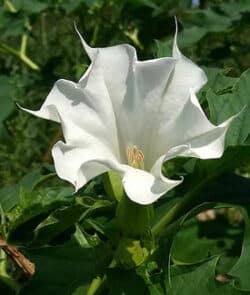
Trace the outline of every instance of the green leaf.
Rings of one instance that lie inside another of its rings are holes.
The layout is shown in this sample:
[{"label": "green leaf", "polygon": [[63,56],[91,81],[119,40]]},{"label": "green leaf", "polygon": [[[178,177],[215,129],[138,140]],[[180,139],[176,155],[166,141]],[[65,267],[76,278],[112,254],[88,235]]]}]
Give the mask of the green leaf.
[{"label": "green leaf", "polygon": [[[203,9],[189,9],[181,10],[178,17],[178,21],[179,19],[183,25],[183,30],[179,32],[178,37],[178,44],[180,48],[185,48],[190,47],[201,40],[204,37],[210,33],[226,32],[230,31],[233,23],[233,21],[239,20],[242,16],[241,13],[250,11],[249,6],[248,0],[243,0],[241,5],[236,1],[232,1],[229,3],[220,2],[214,10],[210,7]],[[167,56],[171,55],[172,39],[168,40],[162,41],[157,41],[157,57]]]},{"label": "green leaf", "polygon": [[12,0],[13,4],[17,11],[22,10],[20,11],[24,11],[30,14],[33,13],[39,13],[46,9],[48,6],[49,5],[45,2],[47,1],[42,2],[37,0],[28,1],[30,0]]},{"label": "green leaf", "polygon": [[60,208],[54,211],[35,228],[34,233],[35,233],[34,242],[36,244],[48,244],[51,240],[55,238],[69,228],[75,225],[82,213],[86,210],[83,206],[77,204],[75,205]]},{"label": "green leaf", "polygon": [[172,54],[172,43],[174,42],[167,41],[157,40],[155,41],[156,47],[156,57],[160,58],[162,57],[171,56]]},{"label": "green leaf", "polygon": [[[249,283],[247,274],[250,256],[248,252],[250,232],[249,220],[245,211],[242,207],[236,206],[236,208],[242,212],[245,218],[246,225],[245,230],[245,237],[241,256],[232,269],[227,266],[217,268],[218,256],[213,258],[207,262],[203,260],[201,263],[195,264],[192,263],[201,253],[201,251],[204,251],[203,256],[205,255],[207,250],[210,250],[214,256],[217,251],[213,252],[213,248],[208,245],[207,249],[202,248],[202,245],[197,244],[196,251],[192,252],[193,245],[190,246],[190,243],[196,243],[196,240],[194,236],[188,237],[188,233],[183,228],[184,240],[180,239],[177,233],[177,242],[176,240],[177,252],[181,247],[181,245],[189,245],[188,250],[187,247],[181,252],[179,251],[179,255],[189,260],[183,263],[191,263],[193,264],[186,265],[174,260],[175,264],[170,270],[171,278],[169,285],[172,291],[170,294],[179,294],[178,288],[187,284],[187,294],[192,294],[192,291],[196,288],[203,294],[242,294],[242,291],[249,291]],[[217,218],[217,224],[209,225],[207,229],[215,234],[218,235],[217,242],[224,236],[228,237],[232,236],[236,243],[239,243],[241,230],[239,227],[238,234],[235,225],[231,225],[231,230],[228,224],[223,233],[221,230],[222,221]],[[215,281],[215,273],[222,274],[228,273],[229,268],[230,270],[229,274],[232,278],[228,278],[226,283],[220,283]],[[234,205],[220,203],[214,207],[218,209],[223,208],[230,208]],[[224,250],[226,250],[225,254],[233,253],[234,245],[231,250],[227,246]],[[235,257],[227,256],[230,258],[229,267],[235,261]],[[207,277],[205,285],[202,280],[205,277]],[[220,273],[219,270],[224,270],[225,272]],[[176,250],[173,245],[172,250]],[[185,255],[185,251],[190,254]],[[204,228],[205,234],[206,232],[206,228]],[[222,256],[222,263],[224,259]]]},{"label": "green leaf", "polygon": [[0,75],[0,120],[1,122],[4,121],[13,110],[14,108],[14,104],[12,100],[11,93],[12,93],[11,89],[11,85],[9,79],[9,77],[2,75]]},{"label": "green leaf", "polygon": [[19,195],[20,187],[19,185],[9,185],[11,186],[7,186],[0,189],[0,202],[1,206],[5,212],[7,212],[11,210],[15,205],[17,205],[19,199]]},{"label": "green leaf", "polygon": [[235,84],[239,79],[240,78],[231,77],[226,75],[225,72],[220,69],[216,68],[207,67],[203,67],[208,79],[208,81],[202,89],[203,92],[207,91],[210,87],[217,95],[223,94],[228,92],[231,93],[233,88]]},{"label": "green leaf", "polygon": [[244,205],[249,203],[250,197],[249,193],[250,189],[250,179],[245,178],[235,174],[228,174],[212,182],[205,190],[201,192],[202,196],[201,199],[212,202],[220,202],[244,206]]},{"label": "green leaf", "polygon": [[20,195],[19,204],[8,213],[7,216],[10,222],[8,240],[13,242],[22,241],[31,242],[33,238],[34,233],[33,232],[34,228],[49,214],[51,210],[70,203],[72,200],[72,188],[66,187],[61,187],[57,188],[49,188],[41,190],[29,192],[20,191]]},{"label": "green leaf", "polygon": [[208,28],[200,26],[193,26],[189,28],[186,28],[178,34],[178,46],[180,46],[180,48],[183,48],[191,46],[196,43],[200,40],[207,34],[208,30]]},{"label": "green leaf", "polygon": [[1,36],[4,37],[15,37],[21,35],[25,30],[25,19],[22,17],[16,17],[16,15],[5,11],[4,9],[0,7],[0,17],[1,21],[0,24],[0,28]]},{"label": "green leaf", "polygon": [[54,175],[53,173],[44,175],[42,171],[44,169],[36,169],[27,174],[20,180],[19,184],[12,185],[4,187],[0,189],[0,203],[4,211],[7,212],[11,210],[14,206],[18,204],[20,191],[21,188],[26,191],[30,191],[34,190],[37,186]]},{"label": "green leaf", "polygon": [[6,295],[16,295],[16,294],[15,290],[14,290],[8,286],[8,285],[5,281],[5,279],[1,278],[1,275],[0,278],[0,293]]},{"label": "green leaf", "polygon": [[218,124],[222,122],[231,116],[238,113],[242,111],[238,118],[235,119],[230,128],[228,132],[226,141],[228,145],[232,145],[243,144],[246,140],[250,132],[250,74],[250,70],[246,70],[240,77],[238,81],[237,79],[231,91],[231,92],[223,94],[217,95],[212,89],[208,90],[206,96],[209,104],[209,108],[212,122]]},{"label": "green leaf", "polygon": [[45,295],[43,294],[52,295],[59,294],[64,295],[83,294],[87,294],[88,286],[92,279],[99,270],[101,266],[98,259],[97,260],[96,252],[104,250],[100,249],[85,249],[81,247],[74,241],[71,241],[61,246],[51,247],[47,246],[33,249],[25,249],[26,255],[36,264],[36,272],[34,276],[25,286],[21,291],[19,295]]},{"label": "green leaf", "polygon": [[230,26],[232,21],[233,20],[224,15],[216,13],[215,11],[209,8],[207,9],[194,9],[186,10],[181,17],[181,20],[185,22],[183,23],[188,23],[189,26],[194,26],[201,27],[205,28],[207,32],[219,32],[227,30]]},{"label": "green leaf", "polygon": [[134,270],[127,270],[129,271],[118,269],[112,269],[108,271],[108,276],[107,280],[111,290],[110,291],[110,295],[137,295],[139,294],[148,295],[150,294],[146,284],[142,277],[137,274]]},{"label": "green leaf", "polygon": [[[171,249],[171,257],[175,264],[192,264],[201,262],[213,256],[222,254],[229,250],[233,246],[234,242],[233,238],[228,233],[228,226],[225,221],[226,220],[221,219],[210,222],[206,227],[196,219],[192,219],[184,223],[181,228],[176,235],[173,241]],[[205,227],[206,233],[202,231],[202,224]]]},{"label": "green leaf", "polygon": [[2,75],[0,75],[0,140],[3,135],[4,129],[4,124],[3,126],[4,121],[11,113],[14,109],[14,104],[12,100],[12,94],[10,81],[9,77]]},{"label": "green leaf", "polygon": [[238,18],[240,13],[249,12],[250,10],[250,4],[248,0],[243,0],[239,3],[238,1],[229,1],[229,3],[225,2],[221,3],[220,7],[223,12],[227,15],[231,17]]},{"label": "green leaf", "polygon": [[105,212],[111,210],[113,210],[113,206],[114,204],[108,200],[103,199],[99,199],[87,196],[83,196],[85,197],[78,197],[76,198],[76,202],[81,205],[86,209],[79,219],[79,221],[82,221],[89,217],[95,213],[100,212]]},{"label": "green leaf", "polygon": [[44,174],[43,168],[39,168],[30,172],[23,177],[19,183],[20,187],[24,189],[22,190],[28,191],[32,191],[47,180],[55,176],[56,175],[55,173],[51,173],[47,174],[48,172]]},{"label": "green leaf", "polygon": [[53,211],[49,216],[42,220],[42,222],[38,224],[34,231],[35,234],[34,239],[34,244],[46,244],[64,232],[71,227],[74,227],[77,222],[82,222],[83,226],[79,226],[77,227],[78,231],[76,236],[80,243],[84,243],[86,247],[88,247],[88,243],[92,245],[93,244],[98,244],[98,238],[95,233],[93,236],[88,236],[84,231],[83,227],[86,226],[93,229],[97,232],[99,232],[103,235],[105,235],[104,219],[102,219],[98,222],[97,218],[91,218],[94,217],[102,216],[111,211],[113,211],[113,205],[110,201],[106,200],[95,199],[87,196],[82,197],[76,197],[76,203],[71,203],[67,206],[61,203],[61,207]]},{"label": "green leaf", "polygon": [[83,0],[81,1],[89,7],[89,8],[93,8],[94,6],[99,7],[101,6],[104,1],[105,0]]},{"label": "green leaf", "polygon": [[84,3],[84,1],[82,0],[66,0],[61,3],[62,8],[65,9],[66,13],[68,14],[73,12],[74,10],[79,9],[80,5]]},{"label": "green leaf", "polygon": [[249,275],[250,255],[250,227],[249,216],[248,218],[246,211],[244,215],[245,219],[245,230],[244,239],[242,247],[242,251],[240,257],[236,263],[232,268],[229,273],[229,274],[235,278],[235,287],[238,289],[245,291],[250,291],[250,283],[248,273]]},{"label": "green leaf", "polygon": [[149,254],[147,249],[143,247],[140,241],[141,240],[135,240],[127,238],[121,238],[117,249],[115,254],[115,258],[119,264],[121,264],[125,269],[129,269],[134,268],[138,266],[143,263]]},{"label": "green leaf", "polygon": [[218,159],[198,160],[196,162],[195,168],[193,172],[189,177],[189,187],[194,188],[195,185],[204,186],[210,185],[215,179],[226,173],[232,172],[237,168],[249,161],[250,145],[245,145],[243,146],[232,146],[227,148],[222,157]]},{"label": "green leaf", "polygon": [[171,267],[171,282],[169,288],[169,295],[177,295],[181,294],[186,295],[192,295],[196,294],[211,295],[211,294],[216,295],[239,295],[243,293],[233,288],[232,283],[222,283],[216,282],[215,277],[215,269],[218,261],[218,257],[211,258],[212,259],[200,264],[189,266],[175,266]]},{"label": "green leaf", "polygon": [[[217,13],[213,10],[209,8],[207,9],[189,9],[183,10],[179,18],[184,25],[184,29],[178,33],[178,44],[180,48],[184,48],[189,47],[201,40],[204,36],[211,32],[223,32],[229,30],[232,20],[231,18],[225,15]],[[160,41],[157,42],[158,52],[158,57],[165,56],[169,56],[170,52],[169,48],[171,48],[173,42],[171,38],[170,40]]]},{"label": "green leaf", "polygon": [[83,233],[83,229],[76,223],[76,230],[74,234],[74,237],[80,246],[84,248],[91,248],[93,243],[93,238],[95,239],[95,244],[98,244],[99,240],[97,236],[93,237],[88,235],[84,232]]}]

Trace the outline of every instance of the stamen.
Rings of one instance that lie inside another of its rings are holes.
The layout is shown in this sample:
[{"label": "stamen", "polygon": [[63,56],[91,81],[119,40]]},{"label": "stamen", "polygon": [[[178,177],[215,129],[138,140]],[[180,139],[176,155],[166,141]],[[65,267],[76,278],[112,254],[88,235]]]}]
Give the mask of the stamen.
[{"label": "stamen", "polygon": [[133,167],[136,168],[140,169],[144,169],[144,156],[143,152],[134,145],[132,148],[128,146],[127,149],[127,156],[128,164]]}]

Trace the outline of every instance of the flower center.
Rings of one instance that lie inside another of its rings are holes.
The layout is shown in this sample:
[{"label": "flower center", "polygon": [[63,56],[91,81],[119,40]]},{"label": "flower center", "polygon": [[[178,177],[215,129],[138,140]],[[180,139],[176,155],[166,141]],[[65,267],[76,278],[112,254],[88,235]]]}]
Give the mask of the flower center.
[{"label": "flower center", "polygon": [[144,169],[144,155],[142,151],[143,150],[138,149],[137,146],[134,145],[132,148],[128,146],[127,149],[127,156],[128,164],[133,167],[139,169]]}]

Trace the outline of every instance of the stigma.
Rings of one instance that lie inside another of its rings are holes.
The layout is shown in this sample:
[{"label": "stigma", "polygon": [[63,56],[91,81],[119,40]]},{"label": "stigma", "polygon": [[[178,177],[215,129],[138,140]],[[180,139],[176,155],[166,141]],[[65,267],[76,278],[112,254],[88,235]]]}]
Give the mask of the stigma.
[{"label": "stigma", "polygon": [[138,149],[137,146],[134,145],[132,148],[129,145],[127,148],[127,156],[128,164],[133,167],[139,169],[144,169],[144,155],[142,151],[143,150]]}]

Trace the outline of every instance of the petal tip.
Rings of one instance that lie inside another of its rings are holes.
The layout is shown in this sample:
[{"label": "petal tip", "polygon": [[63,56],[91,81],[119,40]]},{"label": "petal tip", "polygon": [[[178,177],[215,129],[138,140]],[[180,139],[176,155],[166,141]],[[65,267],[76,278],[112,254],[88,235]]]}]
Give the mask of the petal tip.
[{"label": "petal tip", "polygon": [[80,39],[84,49],[88,55],[91,60],[93,60],[95,55],[96,49],[89,46],[85,40],[82,36],[77,27],[77,25],[75,21],[74,22],[74,28]]}]

